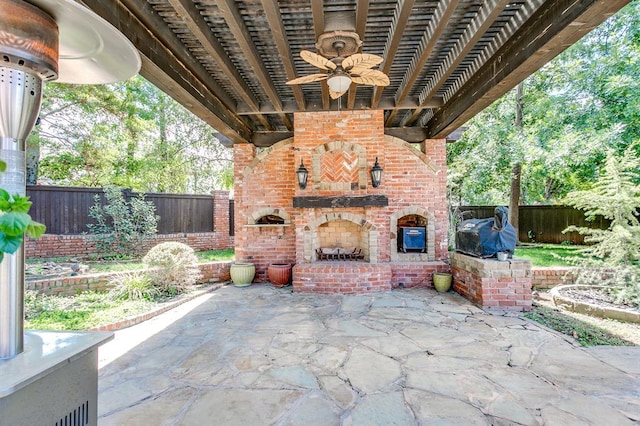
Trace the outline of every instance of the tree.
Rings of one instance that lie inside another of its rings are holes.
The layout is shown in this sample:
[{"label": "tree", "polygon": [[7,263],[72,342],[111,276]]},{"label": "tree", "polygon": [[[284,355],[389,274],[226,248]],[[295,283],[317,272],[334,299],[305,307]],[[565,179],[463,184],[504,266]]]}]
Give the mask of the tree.
[{"label": "tree", "polygon": [[[468,129],[458,142],[448,145],[449,183],[456,200],[462,204],[506,204],[510,193],[509,184],[516,164],[521,163],[521,203],[558,203],[570,191],[584,189],[594,181],[608,148],[620,155],[630,146],[640,132],[640,2],[634,1],[537,72],[524,81],[522,100],[522,132],[516,133],[518,89],[510,91],[467,123]],[[640,149],[635,144],[634,149],[638,153]]]},{"label": "tree", "polygon": [[92,186],[116,185],[142,192],[188,192],[207,193],[222,186],[225,171],[232,165],[232,153],[221,145],[213,135],[213,129],[189,112],[168,96],[140,77],[136,77],[125,82],[94,86],[76,86],[51,83],[45,86],[39,126],[29,139],[28,150],[30,183],[36,182],[37,178],[54,184]]},{"label": "tree", "polygon": [[615,285],[614,291],[621,302],[640,304],[640,223],[638,219],[638,209],[640,205],[640,161],[630,146],[622,156],[616,155],[611,149],[608,154],[601,174],[591,189],[568,193],[566,203],[584,211],[588,219],[600,215],[612,222],[607,230],[570,226],[564,232],[578,232],[585,236],[585,242],[592,244],[580,249],[585,258],[578,263],[583,267],[575,281],[579,284]]}]

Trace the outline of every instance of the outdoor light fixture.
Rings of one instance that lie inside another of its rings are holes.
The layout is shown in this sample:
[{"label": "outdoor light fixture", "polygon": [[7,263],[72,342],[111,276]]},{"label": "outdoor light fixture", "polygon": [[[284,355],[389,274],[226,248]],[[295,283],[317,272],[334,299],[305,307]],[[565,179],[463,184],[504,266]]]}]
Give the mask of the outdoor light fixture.
[{"label": "outdoor light fixture", "polygon": [[372,185],[373,187],[377,187],[380,185],[382,176],[383,168],[379,165],[378,161],[378,157],[377,156],[374,165],[371,170]]},{"label": "outdoor light fixture", "polygon": [[305,189],[307,184],[308,172],[308,171],[304,165],[302,159],[299,167],[296,172],[297,176],[298,182],[300,189]]},{"label": "outdoor light fixture", "polygon": [[348,90],[350,86],[352,81],[349,76],[344,73],[340,72],[336,72],[327,80],[327,84],[332,91],[340,93]]}]

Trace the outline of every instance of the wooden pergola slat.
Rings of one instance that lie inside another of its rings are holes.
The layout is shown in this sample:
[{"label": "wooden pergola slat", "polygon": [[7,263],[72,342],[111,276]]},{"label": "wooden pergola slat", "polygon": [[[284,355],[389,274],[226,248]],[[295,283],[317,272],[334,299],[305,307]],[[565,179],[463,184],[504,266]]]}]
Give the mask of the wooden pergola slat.
[{"label": "wooden pergola slat", "polygon": [[[268,146],[289,135],[293,128],[292,117],[296,111],[333,111],[343,109],[381,109],[385,111],[385,132],[415,143],[421,138],[445,137],[631,0],[446,0],[422,2],[415,0],[342,0],[338,2],[319,0],[120,0],[82,0],[84,4],[110,22],[134,43],[143,58],[142,75],[212,126],[229,143],[253,143],[259,146]],[[363,42],[362,52],[383,56],[383,62],[378,68],[389,76],[390,84],[387,88],[354,84],[341,100],[331,100],[326,81],[295,86],[284,86],[287,80],[317,72],[314,67],[297,57],[301,49],[312,49],[321,33],[345,24],[345,31],[355,31]]]}]

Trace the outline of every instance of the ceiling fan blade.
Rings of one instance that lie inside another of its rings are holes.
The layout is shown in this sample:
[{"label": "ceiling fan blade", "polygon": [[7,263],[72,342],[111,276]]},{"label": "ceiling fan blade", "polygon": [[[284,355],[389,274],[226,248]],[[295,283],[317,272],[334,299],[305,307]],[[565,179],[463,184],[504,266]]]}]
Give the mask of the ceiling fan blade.
[{"label": "ceiling fan blade", "polygon": [[329,90],[329,94],[332,100],[333,99],[337,99],[339,98],[347,92],[349,90],[347,90],[340,92],[336,92],[330,89]]},{"label": "ceiling fan blade", "polygon": [[320,73],[318,74],[313,74],[301,77],[289,81],[285,84],[292,85],[303,84],[313,82],[320,81],[324,80],[328,78],[328,74]]},{"label": "ceiling fan blade", "polygon": [[388,76],[382,72],[378,70],[372,70],[368,69],[361,72],[357,75],[353,74],[350,77],[354,83],[367,85],[380,86],[388,86],[390,83]]},{"label": "ceiling fan blade", "polygon": [[326,58],[322,56],[312,52],[305,50],[303,50],[299,53],[303,60],[314,66],[324,70],[335,70],[337,66],[332,62]]},{"label": "ceiling fan blade", "polygon": [[354,54],[344,59],[341,64],[343,68],[348,71],[351,69],[369,69],[379,64],[383,61],[383,58],[379,56],[371,54]]}]

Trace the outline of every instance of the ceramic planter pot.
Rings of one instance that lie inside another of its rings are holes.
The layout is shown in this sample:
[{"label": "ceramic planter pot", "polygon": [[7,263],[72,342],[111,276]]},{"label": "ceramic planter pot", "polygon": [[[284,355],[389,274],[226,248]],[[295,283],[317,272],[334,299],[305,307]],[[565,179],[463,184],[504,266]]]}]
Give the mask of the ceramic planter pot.
[{"label": "ceramic planter pot", "polygon": [[233,284],[238,287],[242,287],[247,286],[251,284],[255,276],[255,265],[251,263],[238,262],[231,265],[230,270],[230,274]]},{"label": "ceramic planter pot", "polygon": [[439,292],[446,292],[450,290],[452,283],[452,275],[449,273],[434,273],[433,278],[434,288]]},{"label": "ceramic planter pot", "polygon": [[275,263],[269,265],[267,271],[268,277],[270,282],[276,287],[281,287],[285,286],[290,283],[291,278],[291,274],[292,268],[291,264],[286,263]]}]

